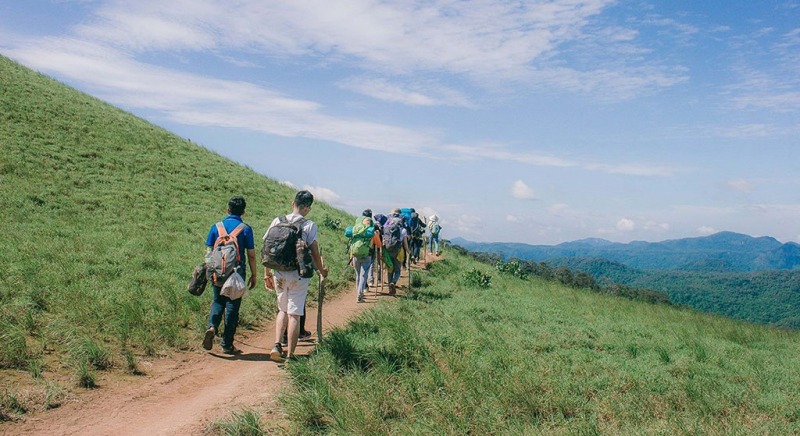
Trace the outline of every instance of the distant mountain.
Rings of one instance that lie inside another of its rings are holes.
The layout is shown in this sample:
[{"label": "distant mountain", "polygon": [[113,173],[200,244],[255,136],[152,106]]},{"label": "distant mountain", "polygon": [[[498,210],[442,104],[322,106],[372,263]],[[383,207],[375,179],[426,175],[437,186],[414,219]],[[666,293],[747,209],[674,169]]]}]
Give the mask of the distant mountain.
[{"label": "distant mountain", "polygon": [[[572,271],[589,273],[602,283],[604,279],[638,288],[646,288],[665,293],[673,303],[683,304],[702,311],[712,312],[751,322],[769,324],[790,328],[800,328],[800,270],[789,271],[725,272],[661,270],[640,270],[607,259],[571,258],[550,259],[546,263],[555,267],[568,266]],[[706,267],[719,269],[727,265],[714,260],[696,262]],[[791,250],[800,248],[797,244],[792,244]]]},{"label": "distant mountain", "polygon": [[577,257],[582,258],[603,258],[615,261],[634,268],[649,270],[672,270],[702,272],[746,272],[768,270],[789,270],[800,269],[800,245],[795,243],[782,243],[771,237],[754,237],[732,232],[720,232],[709,236],[669,240],[658,242],[635,241],[625,244],[594,238],[568,242],[552,246],[546,245],[532,245],[520,243],[478,243],[455,237],[451,242],[472,251],[479,251],[502,254],[506,258],[518,258],[528,260],[542,261],[555,258]]}]

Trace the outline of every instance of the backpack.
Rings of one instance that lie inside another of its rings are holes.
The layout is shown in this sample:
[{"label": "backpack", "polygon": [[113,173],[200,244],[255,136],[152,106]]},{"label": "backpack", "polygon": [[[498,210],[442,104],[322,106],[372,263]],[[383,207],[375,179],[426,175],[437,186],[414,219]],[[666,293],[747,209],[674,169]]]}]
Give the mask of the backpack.
[{"label": "backpack", "polygon": [[417,238],[421,238],[424,232],[424,227],[420,219],[418,214],[415,212],[411,212],[411,231],[412,237]]},{"label": "backpack", "polygon": [[432,222],[429,227],[430,229],[431,235],[436,236],[438,235],[441,230],[441,227],[438,222]]},{"label": "backpack", "polygon": [[200,263],[202,264],[197,265],[193,271],[192,276],[189,283],[187,287],[188,292],[193,295],[198,296],[202,295],[206,287],[207,283],[207,268],[205,263]]},{"label": "backpack", "polygon": [[359,259],[367,258],[370,254],[370,243],[375,231],[372,220],[371,218],[362,216],[362,217],[357,218],[356,222],[352,229],[350,250],[350,254]]},{"label": "backpack", "polygon": [[212,281],[215,286],[222,286],[230,275],[239,267],[241,260],[238,244],[237,237],[248,225],[241,223],[230,233],[227,233],[223,223],[219,221],[216,225],[219,236],[217,238],[211,251],[207,256],[206,264],[207,272],[207,278]]},{"label": "backpack", "polygon": [[402,247],[402,229],[404,224],[402,217],[394,216],[390,216],[383,228],[384,230],[382,240],[384,247],[390,250],[396,250]]},{"label": "backpack", "polygon": [[305,250],[298,254],[298,244],[302,245],[302,227],[306,219],[301,219],[290,223],[285,216],[281,216],[278,223],[270,228],[264,238],[264,245],[261,252],[261,263],[264,267],[280,271],[288,271],[297,270],[303,277],[303,271],[299,271],[298,257],[305,263]]}]

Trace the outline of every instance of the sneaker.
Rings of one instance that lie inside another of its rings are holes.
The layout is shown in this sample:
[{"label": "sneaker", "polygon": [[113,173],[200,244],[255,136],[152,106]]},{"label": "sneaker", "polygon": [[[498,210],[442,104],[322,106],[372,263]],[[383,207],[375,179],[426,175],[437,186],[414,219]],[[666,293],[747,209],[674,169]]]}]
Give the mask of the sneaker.
[{"label": "sneaker", "polygon": [[216,332],[215,328],[213,326],[209,327],[205,333],[205,335],[203,340],[202,345],[205,350],[211,350],[213,347],[213,342]]},{"label": "sneaker", "polygon": [[229,355],[235,355],[240,354],[243,352],[241,350],[233,346],[229,347],[223,347],[222,350],[223,353]]},{"label": "sneaker", "polygon": [[270,359],[276,362],[280,363],[284,362],[283,354],[283,350],[281,345],[280,343],[276,343],[272,349],[270,353]]},{"label": "sneaker", "polygon": [[396,286],[394,283],[390,283],[389,286],[389,294],[391,295],[395,295],[396,291]]},{"label": "sneaker", "polygon": [[362,295],[358,297],[357,302],[358,303],[364,303],[365,301],[365,297]]},{"label": "sneaker", "polygon": [[299,341],[305,341],[310,339],[312,335],[312,332],[308,331],[301,331],[298,338]]}]

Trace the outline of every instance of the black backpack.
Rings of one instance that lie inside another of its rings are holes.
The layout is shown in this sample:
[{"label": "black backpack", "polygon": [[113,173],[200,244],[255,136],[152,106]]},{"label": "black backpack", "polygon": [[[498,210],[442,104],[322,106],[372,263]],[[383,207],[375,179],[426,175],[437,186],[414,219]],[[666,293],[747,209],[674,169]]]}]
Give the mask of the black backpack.
[{"label": "black backpack", "polygon": [[307,278],[313,276],[313,269],[308,247],[302,242],[302,227],[306,220],[302,219],[291,222],[283,215],[277,224],[270,228],[265,236],[264,243],[261,253],[261,262],[264,267],[280,271],[298,271],[301,277]]},{"label": "black backpack", "polygon": [[404,223],[402,217],[390,216],[383,228],[384,229],[382,237],[383,246],[390,250],[397,250],[402,247],[402,230]]}]

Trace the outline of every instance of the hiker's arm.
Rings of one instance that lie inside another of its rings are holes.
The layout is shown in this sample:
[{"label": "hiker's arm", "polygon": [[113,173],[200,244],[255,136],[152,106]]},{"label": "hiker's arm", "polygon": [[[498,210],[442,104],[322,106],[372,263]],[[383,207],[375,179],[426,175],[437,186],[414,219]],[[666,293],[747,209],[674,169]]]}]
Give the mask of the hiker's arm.
[{"label": "hiker's arm", "polygon": [[269,291],[273,290],[275,289],[274,278],[272,271],[268,268],[264,267],[264,273],[265,289]]},{"label": "hiker's arm", "polygon": [[255,253],[254,249],[247,249],[246,251],[247,253],[249,266],[251,273],[251,275],[248,281],[248,289],[253,290],[256,285],[256,268]]},{"label": "hiker's arm", "polygon": [[319,252],[319,248],[316,240],[311,244],[310,250],[313,262],[322,277],[327,277],[329,271],[324,266]]}]

